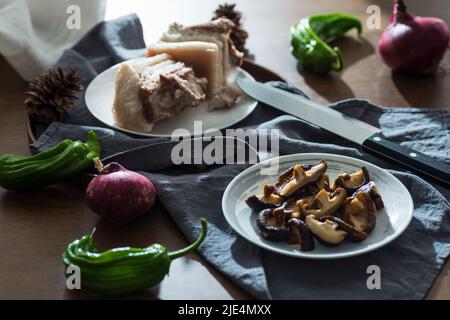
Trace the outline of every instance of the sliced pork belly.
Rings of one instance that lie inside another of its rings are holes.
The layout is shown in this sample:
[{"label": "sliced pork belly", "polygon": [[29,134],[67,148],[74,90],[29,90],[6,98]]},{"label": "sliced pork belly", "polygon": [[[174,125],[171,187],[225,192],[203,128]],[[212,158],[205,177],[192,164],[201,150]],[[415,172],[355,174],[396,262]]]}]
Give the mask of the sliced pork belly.
[{"label": "sliced pork belly", "polygon": [[171,55],[174,60],[184,62],[187,66],[192,66],[197,76],[208,78],[208,95],[211,96],[223,87],[227,85],[226,80],[223,76],[223,72],[221,60],[221,56],[217,43],[197,41],[189,41],[187,42],[157,42],[147,47],[147,55],[150,57],[165,53]]},{"label": "sliced pork belly", "polygon": [[116,124],[122,128],[134,131],[150,133],[157,122],[174,117],[184,110],[198,106],[206,98],[207,82],[206,78],[198,78],[192,69],[181,62],[175,62],[170,55],[163,54],[148,58],[142,59],[132,64],[128,63],[122,64],[116,74],[116,94],[113,109],[113,113]]},{"label": "sliced pork belly", "polygon": [[[231,88],[227,82],[228,75],[231,69],[242,64],[243,54],[235,48],[230,38],[230,34],[234,26],[233,22],[225,18],[220,18],[208,23],[185,27],[176,23],[170,26],[169,30],[160,38],[162,42],[182,43],[185,42],[205,42],[215,44],[218,48],[218,56],[217,61],[212,68],[216,73],[220,75],[220,81],[212,81],[216,83],[222,83],[221,87],[214,90],[209,94],[214,102],[210,104],[210,109],[229,108],[234,105],[239,95],[237,91]],[[183,47],[173,47],[172,51],[166,51],[173,53],[173,50],[185,51]],[[206,64],[207,60],[202,63]]]}]

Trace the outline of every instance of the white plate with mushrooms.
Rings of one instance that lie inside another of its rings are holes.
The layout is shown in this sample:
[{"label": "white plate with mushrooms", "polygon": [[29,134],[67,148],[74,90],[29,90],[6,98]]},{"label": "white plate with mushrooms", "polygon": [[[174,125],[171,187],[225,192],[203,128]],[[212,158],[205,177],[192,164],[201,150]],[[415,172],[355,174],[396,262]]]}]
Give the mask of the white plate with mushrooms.
[{"label": "white plate with mushrooms", "polygon": [[238,234],[260,247],[278,253],[294,257],[313,259],[337,259],[360,255],[381,248],[398,237],[408,226],[412,219],[414,206],[410,193],[400,181],[387,171],[370,163],[354,158],[332,154],[311,153],[283,156],[278,158],[279,162],[278,174],[271,176],[261,175],[261,169],[270,166],[272,159],[257,164],[247,169],[234,178],[225,191],[222,200],[223,214],[230,225]]}]

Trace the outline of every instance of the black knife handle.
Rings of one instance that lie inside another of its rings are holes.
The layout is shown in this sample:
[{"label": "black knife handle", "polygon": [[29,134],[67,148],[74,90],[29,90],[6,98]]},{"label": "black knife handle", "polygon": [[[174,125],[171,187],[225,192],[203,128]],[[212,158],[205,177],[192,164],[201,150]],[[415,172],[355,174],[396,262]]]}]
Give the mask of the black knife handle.
[{"label": "black knife handle", "polygon": [[399,144],[390,141],[386,139],[380,134],[374,134],[363,142],[363,148],[368,151],[374,153],[379,156],[395,161],[399,164],[405,166],[426,178],[432,179],[450,189],[450,166],[443,162],[440,162],[420,152],[404,147]]}]

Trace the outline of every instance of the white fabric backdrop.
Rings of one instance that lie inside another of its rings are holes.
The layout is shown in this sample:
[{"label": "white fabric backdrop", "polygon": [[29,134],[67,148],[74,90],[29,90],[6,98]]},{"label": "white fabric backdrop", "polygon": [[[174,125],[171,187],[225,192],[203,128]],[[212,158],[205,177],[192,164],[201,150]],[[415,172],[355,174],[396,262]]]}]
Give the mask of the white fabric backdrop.
[{"label": "white fabric backdrop", "polygon": [[[0,52],[22,77],[27,80],[33,79],[36,75],[49,69],[60,57],[64,51],[76,42],[96,23],[104,19],[106,0],[0,0]],[[71,29],[67,27],[67,21],[72,22],[73,11],[67,12],[69,5],[79,6],[80,10],[79,29]]]}]

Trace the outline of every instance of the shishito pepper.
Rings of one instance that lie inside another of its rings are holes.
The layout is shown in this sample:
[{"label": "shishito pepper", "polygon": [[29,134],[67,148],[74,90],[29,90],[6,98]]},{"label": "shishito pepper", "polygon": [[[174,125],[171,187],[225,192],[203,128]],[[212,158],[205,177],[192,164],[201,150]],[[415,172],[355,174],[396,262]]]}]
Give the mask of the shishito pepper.
[{"label": "shishito pepper", "polygon": [[63,261],[66,266],[76,266],[80,269],[81,275],[81,288],[100,296],[121,296],[137,292],[143,291],[160,283],[169,271],[171,261],[187,254],[197,249],[203,241],[207,233],[207,221],[203,218],[200,220],[202,229],[200,234],[196,240],[186,248],[172,252],[167,252],[166,248],[159,244],[154,244],[144,248],[136,248],[126,247],[111,249],[101,253],[97,252],[93,244],[93,240],[91,236],[85,236],[78,240],[73,241],[63,253]]},{"label": "shishito pepper", "polygon": [[12,166],[26,163],[30,161],[44,160],[56,155],[60,153],[66,149],[72,142],[70,139],[67,139],[62,141],[56,145],[46,150],[36,154],[32,156],[24,156],[11,154],[7,154],[0,157],[0,162],[3,166],[12,165]]},{"label": "shishito pepper", "polygon": [[356,28],[358,33],[359,38],[362,30],[362,25],[360,21],[357,17],[344,13],[332,13],[328,14],[312,16],[301,19],[300,22],[294,25],[291,30],[291,52],[297,59],[301,67],[320,74],[325,74],[332,70],[339,71],[343,66],[341,54],[338,48],[329,46],[330,42],[342,36],[352,28]]},{"label": "shishito pepper", "polygon": [[72,141],[68,139],[61,142],[49,149],[32,156],[27,157],[15,155],[4,155],[0,157],[0,186],[8,189],[20,191],[34,189],[56,183],[80,173],[93,165],[93,159],[100,155],[100,143],[94,131],[88,131],[88,140],[84,143],[80,141]]}]

